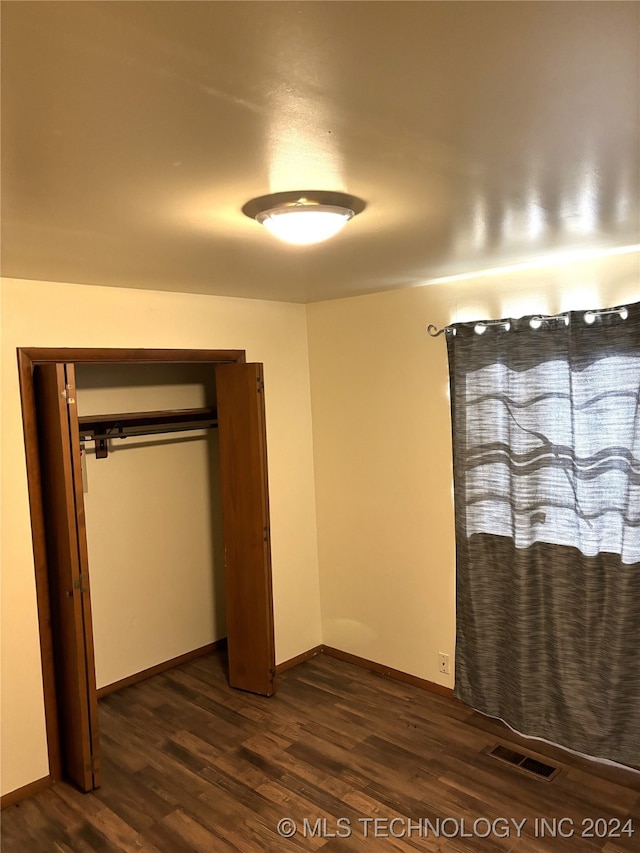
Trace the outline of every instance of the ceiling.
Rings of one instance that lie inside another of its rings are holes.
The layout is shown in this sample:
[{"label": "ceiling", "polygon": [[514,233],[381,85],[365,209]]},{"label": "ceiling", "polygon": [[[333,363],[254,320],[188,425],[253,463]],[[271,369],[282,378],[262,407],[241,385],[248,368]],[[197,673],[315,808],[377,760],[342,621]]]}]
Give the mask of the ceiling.
[{"label": "ceiling", "polygon": [[[326,2],[186,2],[6,2],[2,2],[2,272],[12,277],[307,302],[425,284],[437,278],[516,263],[567,250],[611,249],[640,243],[640,4],[636,2]],[[361,197],[368,206],[332,241],[308,247],[282,245],[240,210],[255,195],[301,189],[341,190]]]}]

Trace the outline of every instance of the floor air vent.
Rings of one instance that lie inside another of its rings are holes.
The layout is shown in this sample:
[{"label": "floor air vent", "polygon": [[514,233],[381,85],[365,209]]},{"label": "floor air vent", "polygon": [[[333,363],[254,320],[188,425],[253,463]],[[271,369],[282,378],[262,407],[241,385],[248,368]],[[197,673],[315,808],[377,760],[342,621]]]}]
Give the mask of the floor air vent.
[{"label": "floor air vent", "polygon": [[560,771],[560,769],[527,755],[508,748],[502,745],[498,745],[488,751],[490,756],[495,758],[548,781],[554,778]]},{"label": "floor air vent", "polygon": [[527,756],[520,766],[525,770],[548,779],[557,773],[558,768]]},{"label": "floor air vent", "polygon": [[489,753],[493,756],[509,763],[518,765],[527,757],[523,754],[515,751],[501,745],[498,745]]}]

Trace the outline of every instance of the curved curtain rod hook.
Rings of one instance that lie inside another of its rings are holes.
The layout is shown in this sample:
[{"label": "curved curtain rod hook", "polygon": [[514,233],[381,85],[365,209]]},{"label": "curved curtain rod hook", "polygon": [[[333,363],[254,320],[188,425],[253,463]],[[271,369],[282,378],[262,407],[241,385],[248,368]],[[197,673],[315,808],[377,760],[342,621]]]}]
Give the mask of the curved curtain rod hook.
[{"label": "curved curtain rod hook", "polygon": [[442,334],[446,332],[446,327],[441,328],[443,329],[438,330],[436,326],[430,323],[427,327],[428,334],[432,337],[437,337]]}]

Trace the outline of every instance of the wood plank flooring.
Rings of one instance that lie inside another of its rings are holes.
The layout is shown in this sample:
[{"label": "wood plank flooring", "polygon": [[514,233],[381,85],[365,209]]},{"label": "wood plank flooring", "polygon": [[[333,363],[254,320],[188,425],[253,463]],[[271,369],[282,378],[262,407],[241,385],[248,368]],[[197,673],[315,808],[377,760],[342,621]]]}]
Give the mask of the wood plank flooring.
[{"label": "wood plank flooring", "polygon": [[[623,853],[640,850],[640,774],[606,770],[596,776],[590,763],[546,747],[543,754],[562,758],[560,774],[550,783],[502,763],[482,751],[496,743],[523,744],[505,728],[456,702],[322,655],[280,675],[278,693],[270,700],[228,688],[222,656],[214,653],[111,695],[100,701],[103,787],[87,796],[62,783],[2,812],[2,852],[14,853],[142,851],[146,853],[211,853],[275,851],[437,851],[441,853],[545,853],[549,851]],[[290,839],[278,835],[278,822],[285,819],[295,822],[296,832]],[[592,832],[607,837],[582,837],[596,819]],[[560,828],[565,836],[551,837],[555,820]],[[635,834],[615,833],[627,823]]]}]

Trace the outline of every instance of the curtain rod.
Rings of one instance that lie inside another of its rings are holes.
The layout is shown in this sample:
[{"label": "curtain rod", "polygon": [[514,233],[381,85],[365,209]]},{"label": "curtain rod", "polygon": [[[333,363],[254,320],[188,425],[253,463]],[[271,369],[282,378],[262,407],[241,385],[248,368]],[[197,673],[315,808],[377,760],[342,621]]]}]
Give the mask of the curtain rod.
[{"label": "curtain rod", "polygon": [[[598,316],[613,314],[619,314],[624,321],[628,315],[628,309],[624,306],[619,306],[614,308],[602,309],[597,311],[589,310],[585,311],[584,316],[584,320],[588,325]],[[537,321],[541,323],[549,320],[564,319],[568,326],[570,312],[567,311],[556,315],[535,315],[531,317],[530,323]],[[433,324],[427,326],[427,333],[432,337],[437,337],[442,334],[448,332],[456,332],[453,325],[446,326],[439,329]],[[509,320],[488,320],[486,321],[476,321],[477,326],[485,327],[497,325],[510,327]]]}]

